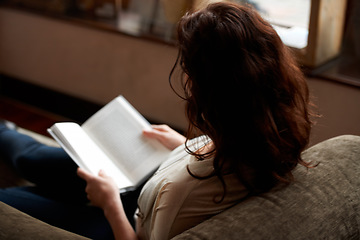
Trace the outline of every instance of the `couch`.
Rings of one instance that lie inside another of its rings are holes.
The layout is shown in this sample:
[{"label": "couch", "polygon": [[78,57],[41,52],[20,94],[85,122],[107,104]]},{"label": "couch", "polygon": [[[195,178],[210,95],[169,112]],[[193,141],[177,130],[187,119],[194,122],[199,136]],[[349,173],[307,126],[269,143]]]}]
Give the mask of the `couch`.
[{"label": "couch", "polygon": [[[360,136],[344,135],[324,141],[306,150],[302,155],[305,160],[318,164],[315,168],[308,169],[299,165],[294,171],[295,181],[289,185],[276,187],[271,191],[260,196],[250,198],[173,238],[174,240],[191,239],[281,239],[360,239]],[[85,239],[85,238],[49,225],[16,210],[0,202],[0,239]]]}]

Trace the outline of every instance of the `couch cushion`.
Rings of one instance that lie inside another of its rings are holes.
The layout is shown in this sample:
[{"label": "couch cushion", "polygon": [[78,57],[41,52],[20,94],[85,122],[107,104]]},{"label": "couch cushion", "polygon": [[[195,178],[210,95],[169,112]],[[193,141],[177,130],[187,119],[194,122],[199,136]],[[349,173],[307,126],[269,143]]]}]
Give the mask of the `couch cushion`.
[{"label": "couch cushion", "polygon": [[285,187],[278,187],[263,195],[251,198],[181,234],[173,239],[286,239],[360,239],[360,137],[347,135],[328,140],[314,146],[303,153],[304,160],[320,164],[316,167],[308,170],[304,166],[299,166],[294,170],[295,182]]}]

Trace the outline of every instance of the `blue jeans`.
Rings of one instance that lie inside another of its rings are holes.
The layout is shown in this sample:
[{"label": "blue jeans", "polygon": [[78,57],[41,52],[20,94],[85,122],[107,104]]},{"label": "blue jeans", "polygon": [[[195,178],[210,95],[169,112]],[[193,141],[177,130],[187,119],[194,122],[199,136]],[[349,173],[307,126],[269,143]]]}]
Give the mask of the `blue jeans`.
[{"label": "blue jeans", "polygon": [[[5,203],[40,220],[69,231],[94,239],[112,239],[113,235],[110,226],[105,218],[101,209],[89,205],[86,198],[85,189],[86,183],[76,175],[77,166],[63,149],[44,145],[30,137],[13,130],[9,130],[0,123],[0,151],[1,157],[11,165],[26,179],[34,183],[35,187],[16,187],[4,189],[0,189],[0,201]],[[133,225],[133,215],[136,208],[137,199],[140,189],[136,191],[124,194],[121,196],[125,210],[130,221]]]}]

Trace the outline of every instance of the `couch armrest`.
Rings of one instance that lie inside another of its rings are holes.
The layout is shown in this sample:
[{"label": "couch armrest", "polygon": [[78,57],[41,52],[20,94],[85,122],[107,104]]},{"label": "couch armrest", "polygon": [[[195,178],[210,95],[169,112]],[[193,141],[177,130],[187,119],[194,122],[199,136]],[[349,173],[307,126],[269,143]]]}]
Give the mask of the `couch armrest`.
[{"label": "couch armrest", "polygon": [[62,239],[71,240],[84,240],[88,238],[86,238],[75,234],[52,226],[34,218],[11,207],[1,202],[0,203],[0,220],[1,224],[0,231],[0,239],[17,240],[25,239],[28,240],[47,239],[58,240]]}]

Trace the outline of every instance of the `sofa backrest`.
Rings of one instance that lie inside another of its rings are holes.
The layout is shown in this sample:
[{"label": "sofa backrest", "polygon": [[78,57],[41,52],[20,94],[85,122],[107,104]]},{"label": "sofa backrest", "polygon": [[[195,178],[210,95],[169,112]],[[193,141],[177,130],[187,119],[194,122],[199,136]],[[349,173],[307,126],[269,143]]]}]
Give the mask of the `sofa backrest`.
[{"label": "sofa backrest", "polygon": [[295,181],[286,187],[278,187],[267,193],[260,196],[250,198],[216,216],[173,238],[177,240],[184,239],[279,239],[360,239],[360,136],[346,135],[327,140],[312,147],[303,153],[304,160],[319,164],[316,168],[308,169],[299,165],[294,171]]}]

